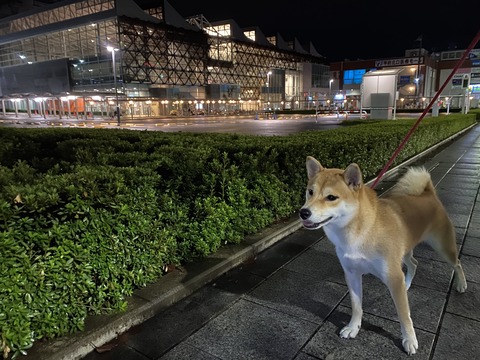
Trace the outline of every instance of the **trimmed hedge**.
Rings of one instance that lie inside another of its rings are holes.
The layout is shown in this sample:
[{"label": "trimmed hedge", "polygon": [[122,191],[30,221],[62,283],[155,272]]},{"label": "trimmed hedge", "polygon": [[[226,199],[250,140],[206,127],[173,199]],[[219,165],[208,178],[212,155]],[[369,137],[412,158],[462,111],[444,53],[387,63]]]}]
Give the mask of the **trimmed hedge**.
[{"label": "trimmed hedge", "polygon": [[[0,157],[0,346],[5,356],[23,354],[36,340],[52,338],[83,329],[86,316],[125,310],[127,295],[162,276],[170,265],[179,265],[213,253],[224,244],[239,243],[248,235],[293,214],[303,204],[305,180],[305,157],[312,154],[326,167],[344,167],[353,162],[359,163],[366,179],[374,177],[383,167],[413,124],[413,120],[368,121],[362,120],[341,128],[322,132],[311,131],[288,136],[268,137],[227,134],[198,134],[96,129],[33,129],[1,128]],[[424,119],[394,163],[399,163],[475,123],[475,115],[450,115],[446,117]]]}]

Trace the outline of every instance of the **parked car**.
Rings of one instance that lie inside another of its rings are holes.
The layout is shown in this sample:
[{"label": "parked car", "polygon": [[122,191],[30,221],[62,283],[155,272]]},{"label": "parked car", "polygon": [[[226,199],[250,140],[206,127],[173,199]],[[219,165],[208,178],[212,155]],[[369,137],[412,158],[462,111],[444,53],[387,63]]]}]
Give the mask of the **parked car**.
[{"label": "parked car", "polygon": [[172,116],[177,116],[178,114],[178,110],[176,109],[172,109],[169,114]]}]

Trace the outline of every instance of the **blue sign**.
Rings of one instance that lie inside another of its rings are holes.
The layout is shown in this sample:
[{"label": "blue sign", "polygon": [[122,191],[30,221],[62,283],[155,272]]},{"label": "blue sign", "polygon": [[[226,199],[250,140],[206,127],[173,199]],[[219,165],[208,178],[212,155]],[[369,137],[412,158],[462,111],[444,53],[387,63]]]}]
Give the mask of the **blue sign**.
[{"label": "blue sign", "polygon": [[408,75],[404,76],[400,76],[400,80],[399,81],[400,85],[405,85],[411,83],[411,77]]}]

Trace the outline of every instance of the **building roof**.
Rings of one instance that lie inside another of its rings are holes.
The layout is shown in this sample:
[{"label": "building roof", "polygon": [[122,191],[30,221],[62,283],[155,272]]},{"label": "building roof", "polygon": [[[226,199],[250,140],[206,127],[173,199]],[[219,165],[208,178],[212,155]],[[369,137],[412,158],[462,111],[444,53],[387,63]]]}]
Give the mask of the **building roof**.
[{"label": "building roof", "polygon": [[364,74],[364,77],[374,76],[391,75],[396,75],[402,71],[403,71],[403,69],[395,68],[390,68],[388,69],[374,70],[368,71],[368,72]]}]

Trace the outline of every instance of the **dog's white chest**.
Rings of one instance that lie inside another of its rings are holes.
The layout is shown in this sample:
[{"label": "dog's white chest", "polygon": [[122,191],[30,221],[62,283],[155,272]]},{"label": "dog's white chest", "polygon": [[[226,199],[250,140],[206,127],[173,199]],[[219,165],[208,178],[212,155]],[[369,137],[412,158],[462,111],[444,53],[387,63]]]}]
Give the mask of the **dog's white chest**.
[{"label": "dog's white chest", "polygon": [[351,248],[344,252],[340,251],[337,251],[337,255],[339,259],[344,270],[350,272],[365,274],[369,273],[374,275],[382,279],[382,274],[385,273],[383,269],[385,265],[381,258],[373,258],[365,254],[357,249]]},{"label": "dog's white chest", "polygon": [[360,237],[355,238],[355,243],[359,245],[347,245],[353,242],[351,239],[347,241],[347,235],[342,229],[326,227],[325,232],[330,241],[335,245],[337,255],[345,272],[346,271],[364,274],[370,273],[382,279],[382,274],[386,273],[384,270],[385,264],[381,257],[379,257],[374,254],[365,251],[360,244],[364,243],[366,241]]}]

